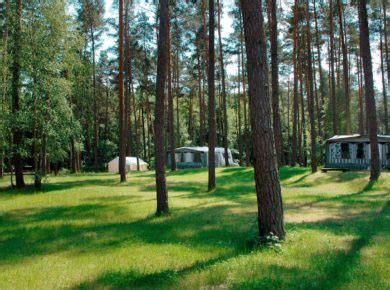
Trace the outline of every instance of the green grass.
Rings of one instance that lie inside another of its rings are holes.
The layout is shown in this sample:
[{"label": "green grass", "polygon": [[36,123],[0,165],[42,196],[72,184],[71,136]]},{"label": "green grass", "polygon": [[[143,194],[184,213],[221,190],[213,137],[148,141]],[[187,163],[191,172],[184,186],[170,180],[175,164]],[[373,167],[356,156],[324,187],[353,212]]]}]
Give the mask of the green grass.
[{"label": "green grass", "polygon": [[0,289],[47,289],[60,288],[83,289],[158,289],[225,289],[385,289],[390,287],[390,231],[388,198],[390,190],[390,173],[383,173],[379,183],[369,185],[367,173],[349,172],[345,173],[335,172],[310,174],[309,170],[298,168],[283,168],[281,172],[287,236],[280,250],[273,248],[255,248],[251,246],[256,235],[256,201],[252,170],[241,168],[218,169],[218,189],[207,193],[207,172],[203,170],[184,170],[168,174],[169,198],[171,213],[168,217],[155,217],[154,174],[150,172],[129,174],[127,184],[119,184],[118,176],[107,174],[88,174],[68,176],[49,177],[41,194],[29,189],[22,191],[5,189],[9,182],[0,178],[0,205]]}]

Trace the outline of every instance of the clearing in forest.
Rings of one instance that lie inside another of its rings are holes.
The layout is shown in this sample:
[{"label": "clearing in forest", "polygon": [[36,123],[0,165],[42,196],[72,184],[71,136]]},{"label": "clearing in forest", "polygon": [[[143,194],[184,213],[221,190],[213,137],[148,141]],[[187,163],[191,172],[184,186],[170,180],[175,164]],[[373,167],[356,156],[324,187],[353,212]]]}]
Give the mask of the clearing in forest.
[{"label": "clearing in forest", "polygon": [[153,172],[131,173],[126,184],[120,184],[117,174],[84,174],[67,176],[49,177],[42,193],[34,193],[32,189],[21,191],[5,189],[10,180],[0,179],[0,276],[0,289],[107,288],[150,289],[164,288],[191,289],[219,287],[236,289],[263,288],[276,289],[285,288],[388,289],[390,285],[389,257],[390,231],[388,196],[390,189],[390,173],[382,173],[380,181],[373,186],[368,183],[368,173],[349,172],[311,173],[306,169],[294,168],[281,168],[287,237],[281,245],[276,244],[268,248],[252,247],[256,235],[256,200],[252,169],[238,168],[217,169],[217,190],[207,193],[207,170],[184,170],[168,174],[168,184],[171,216],[155,218],[156,199]]}]

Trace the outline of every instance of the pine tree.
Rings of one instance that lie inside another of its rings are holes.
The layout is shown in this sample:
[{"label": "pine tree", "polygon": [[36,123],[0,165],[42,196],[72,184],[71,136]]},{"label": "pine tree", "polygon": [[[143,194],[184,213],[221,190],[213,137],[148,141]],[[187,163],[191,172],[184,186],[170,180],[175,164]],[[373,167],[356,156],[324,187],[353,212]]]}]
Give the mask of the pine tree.
[{"label": "pine tree", "polygon": [[281,239],[285,237],[283,218],[283,210],[281,193],[274,140],[271,118],[271,111],[270,100],[267,89],[268,75],[266,48],[266,44],[264,35],[262,8],[261,1],[257,0],[241,0],[246,48],[250,103],[251,111],[252,138],[254,159],[254,169],[258,207],[258,224],[260,237],[265,238],[272,234]]},{"label": "pine tree", "polygon": [[160,19],[158,41],[158,56],[157,71],[156,94],[155,125],[154,124],[155,140],[156,180],[157,202],[157,215],[165,214],[169,212],[168,201],[168,194],[166,186],[165,167],[164,140],[164,131],[165,117],[164,119],[165,86],[167,78],[167,73],[169,57],[168,54],[169,16],[169,0],[160,0],[160,4],[159,15]]},{"label": "pine tree", "polygon": [[368,128],[368,132],[370,141],[371,159],[371,167],[370,180],[375,181],[379,178],[380,174],[379,152],[377,130],[377,119],[373,78],[372,64],[368,22],[366,3],[366,0],[359,0],[358,5],[359,10],[360,48],[363,64],[365,91],[366,108]]}]

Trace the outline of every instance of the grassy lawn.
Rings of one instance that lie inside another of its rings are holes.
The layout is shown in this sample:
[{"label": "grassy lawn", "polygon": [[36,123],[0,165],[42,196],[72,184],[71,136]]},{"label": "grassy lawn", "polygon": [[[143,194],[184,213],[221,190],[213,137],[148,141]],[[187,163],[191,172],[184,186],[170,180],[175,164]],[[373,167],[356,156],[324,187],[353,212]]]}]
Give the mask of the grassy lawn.
[{"label": "grassy lawn", "polygon": [[64,288],[79,289],[102,288],[154,289],[158,288],[181,289],[281,289],[330,289],[390,289],[390,208],[388,203],[390,190],[390,173],[383,173],[380,181],[373,186],[369,186],[367,173],[349,172],[345,173],[335,172],[310,174],[309,170],[297,168],[283,168],[281,172],[287,237],[280,248],[252,248],[253,240],[256,235],[256,201],[252,170],[241,168],[218,169],[218,190],[207,193],[207,172],[203,170],[185,170],[168,174],[170,217],[154,217],[155,206],[154,177],[152,172],[129,174],[127,184],[119,184],[117,176],[108,174],[88,174],[69,176],[49,177],[42,193],[34,193],[31,189],[24,192],[5,190],[9,180],[0,179],[0,227],[0,289],[41,289]]}]

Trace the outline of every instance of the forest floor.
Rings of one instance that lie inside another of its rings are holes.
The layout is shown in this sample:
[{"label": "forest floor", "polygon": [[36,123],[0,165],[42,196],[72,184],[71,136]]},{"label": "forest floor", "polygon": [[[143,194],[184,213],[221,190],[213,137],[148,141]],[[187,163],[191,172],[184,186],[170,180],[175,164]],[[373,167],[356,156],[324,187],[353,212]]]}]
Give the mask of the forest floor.
[{"label": "forest floor", "polygon": [[287,237],[284,243],[265,248],[252,247],[256,234],[256,201],[252,169],[229,168],[217,170],[218,190],[207,193],[207,170],[184,170],[168,174],[170,217],[155,217],[154,172],[129,173],[127,183],[120,185],[118,176],[107,174],[86,174],[50,177],[45,181],[44,192],[35,194],[31,188],[23,191],[4,189],[10,181],[0,178],[0,266],[0,289],[51,289],[60,288],[83,289],[97,288],[158,289],[162,288],[177,289],[294,289],[390,289],[390,209],[389,205],[390,173],[383,173],[379,182],[373,185],[369,183],[367,173],[349,172],[310,173],[309,169],[295,168],[281,168]]}]

